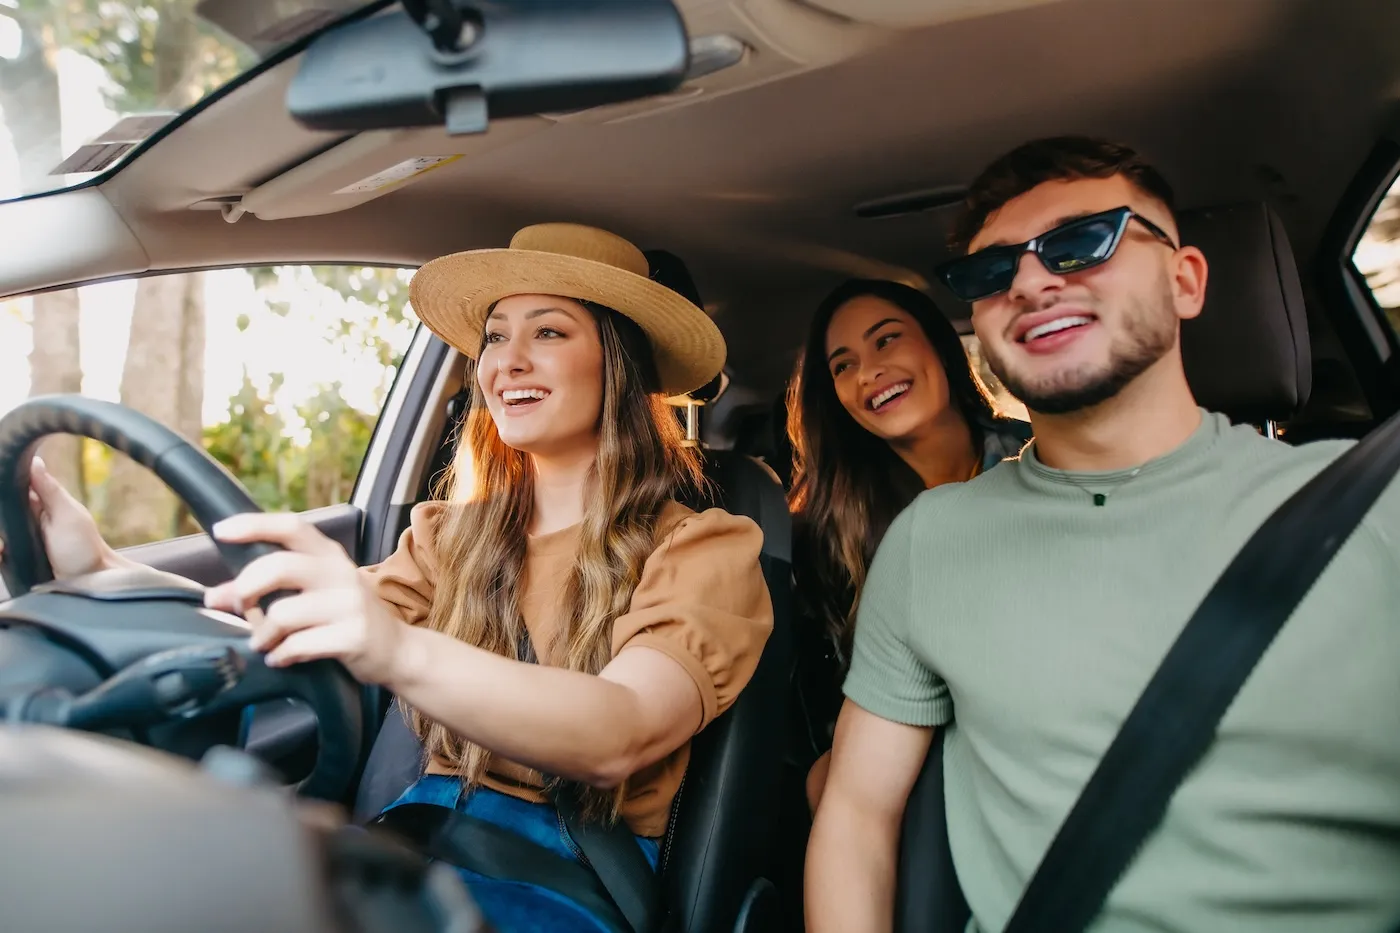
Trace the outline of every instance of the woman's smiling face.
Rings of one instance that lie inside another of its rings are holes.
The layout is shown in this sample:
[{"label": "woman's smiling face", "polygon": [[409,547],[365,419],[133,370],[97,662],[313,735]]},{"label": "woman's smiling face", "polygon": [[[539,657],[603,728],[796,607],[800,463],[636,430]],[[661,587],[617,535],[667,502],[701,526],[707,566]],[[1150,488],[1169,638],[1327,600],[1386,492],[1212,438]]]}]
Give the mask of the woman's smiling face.
[{"label": "woman's smiling face", "polygon": [[477,372],[478,381],[501,440],[510,447],[533,455],[554,458],[597,447],[597,429],[603,402],[603,352],[596,319],[586,306],[572,299],[543,295],[513,295],[498,302],[486,320]]},{"label": "woman's smiling face", "polygon": [[891,443],[912,437],[936,421],[951,404],[947,377],[938,355],[915,318],[897,306],[876,296],[859,296],[841,306],[832,317],[826,335],[827,364],[838,399],[855,421],[869,432]]}]

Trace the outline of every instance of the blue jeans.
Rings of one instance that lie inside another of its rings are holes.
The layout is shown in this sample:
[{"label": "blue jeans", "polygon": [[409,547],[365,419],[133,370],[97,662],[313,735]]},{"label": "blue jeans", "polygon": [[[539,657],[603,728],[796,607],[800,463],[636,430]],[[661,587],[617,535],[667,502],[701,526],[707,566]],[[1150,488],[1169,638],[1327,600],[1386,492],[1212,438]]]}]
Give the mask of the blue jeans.
[{"label": "blue jeans", "polygon": [[[464,794],[461,779],[445,775],[423,775],[385,810],[401,804],[423,803],[452,809],[510,830],[556,854],[579,863],[579,850],[552,805],[524,801],[480,786]],[[561,894],[530,883],[496,879],[458,868],[486,920],[500,933],[608,933],[603,924],[581,906]],[[653,869],[659,860],[659,842],[640,836],[635,838]]]}]

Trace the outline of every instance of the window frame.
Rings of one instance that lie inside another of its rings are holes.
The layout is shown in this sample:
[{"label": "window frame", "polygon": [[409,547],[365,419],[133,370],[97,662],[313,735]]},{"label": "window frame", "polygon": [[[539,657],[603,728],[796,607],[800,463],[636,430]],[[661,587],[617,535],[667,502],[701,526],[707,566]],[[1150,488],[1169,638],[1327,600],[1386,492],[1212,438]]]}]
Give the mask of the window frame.
[{"label": "window frame", "polygon": [[1387,136],[1378,139],[1340,197],[1319,242],[1316,263],[1317,281],[1323,302],[1374,415],[1377,420],[1400,408],[1400,333],[1391,325],[1354,260],[1356,249],[1385,197],[1400,176],[1400,140]]}]

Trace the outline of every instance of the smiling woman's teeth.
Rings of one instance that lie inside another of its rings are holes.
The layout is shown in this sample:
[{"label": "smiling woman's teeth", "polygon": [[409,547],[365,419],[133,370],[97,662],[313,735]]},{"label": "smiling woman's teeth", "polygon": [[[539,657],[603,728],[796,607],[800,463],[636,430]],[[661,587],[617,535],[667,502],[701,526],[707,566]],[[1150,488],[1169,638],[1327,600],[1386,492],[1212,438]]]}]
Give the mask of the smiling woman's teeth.
[{"label": "smiling woman's teeth", "polygon": [[549,394],[546,390],[540,389],[514,389],[502,392],[502,400],[508,404],[526,401],[543,400]]},{"label": "smiling woman's teeth", "polygon": [[887,402],[899,395],[907,391],[912,385],[908,382],[904,382],[890,387],[872,398],[869,403],[869,406],[872,410],[877,409]]},{"label": "smiling woman's teeth", "polygon": [[1054,333],[1071,328],[1091,323],[1092,319],[1085,316],[1069,316],[1059,318],[1030,329],[1022,338],[1022,342],[1027,342]]}]

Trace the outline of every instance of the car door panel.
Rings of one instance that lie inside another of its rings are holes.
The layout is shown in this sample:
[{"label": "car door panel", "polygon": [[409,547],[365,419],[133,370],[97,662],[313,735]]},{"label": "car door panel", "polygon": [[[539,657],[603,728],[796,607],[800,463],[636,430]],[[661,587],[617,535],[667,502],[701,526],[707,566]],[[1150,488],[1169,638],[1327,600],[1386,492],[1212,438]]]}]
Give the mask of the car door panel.
[{"label": "car door panel", "polygon": [[[209,535],[196,534],[124,549],[123,555],[157,569],[178,574],[206,586],[211,586],[225,581],[231,577]],[[358,507],[347,504],[338,504],[308,511],[301,514],[322,532],[345,548],[349,555],[358,554],[362,515]]]}]

